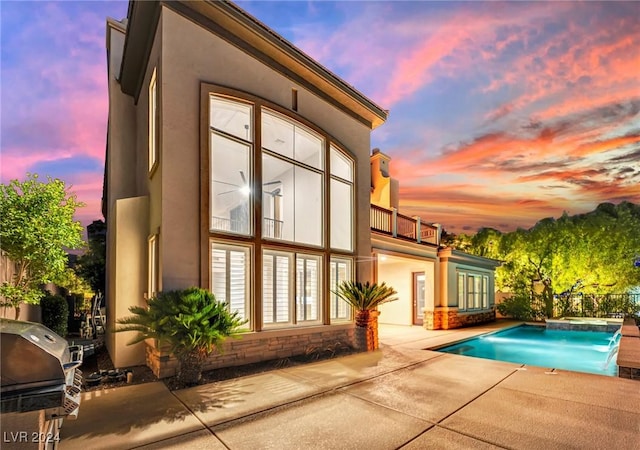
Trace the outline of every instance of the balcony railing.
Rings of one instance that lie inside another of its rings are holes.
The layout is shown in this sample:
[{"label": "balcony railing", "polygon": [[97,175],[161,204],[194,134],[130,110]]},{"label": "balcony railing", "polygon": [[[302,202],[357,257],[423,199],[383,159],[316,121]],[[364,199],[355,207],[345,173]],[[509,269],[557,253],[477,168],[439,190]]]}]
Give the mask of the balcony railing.
[{"label": "balcony railing", "polygon": [[283,221],[269,218],[263,218],[263,227],[262,232],[264,237],[274,238],[278,239],[282,238]]},{"label": "balcony railing", "polygon": [[397,212],[397,209],[388,209],[372,204],[370,208],[370,225],[372,230],[395,237],[415,241],[418,243],[428,243],[440,245],[440,227],[424,222],[418,217],[411,217]]}]

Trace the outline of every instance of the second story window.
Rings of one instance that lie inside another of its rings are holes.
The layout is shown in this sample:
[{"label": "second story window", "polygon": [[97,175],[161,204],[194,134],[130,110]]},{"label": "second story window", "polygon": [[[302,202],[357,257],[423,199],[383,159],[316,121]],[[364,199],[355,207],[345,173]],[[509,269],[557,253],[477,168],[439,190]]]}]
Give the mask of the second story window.
[{"label": "second story window", "polygon": [[264,237],[317,246],[323,246],[323,212],[324,200],[323,195],[324,165],[324,139],[298,122],[265,109],[262,110],[262,168],[263,190],[263,210],[264,214],[263,233]]},{"label": "second story window", "polygon": [[157,86],[156,69],[154,69],[152,73],[149,85],[148,120],[149,125],[148,136],[148,168],[149,172],[153,171],[157,163],[158,155],[158,93]]},{"label": "second story window", "polygon": [[210,230],[230,232],[236,234],[248,235],[252,234],[251,225],[251,207],[253,195],[251,187],[251,168],[253,141],[252,112],[253,106],[221,97],[212,96],[210,104]]},{"label": "second story window", "polygon": [[354,175],[353,160],[348,157],[335,146],[331,144],[330,151],[331,176],[330,183],[330,212],[331,216],[330,225],[330,244],[331,248],[348,251],[352,251],[354,247],[353,243],[354,193]]}]

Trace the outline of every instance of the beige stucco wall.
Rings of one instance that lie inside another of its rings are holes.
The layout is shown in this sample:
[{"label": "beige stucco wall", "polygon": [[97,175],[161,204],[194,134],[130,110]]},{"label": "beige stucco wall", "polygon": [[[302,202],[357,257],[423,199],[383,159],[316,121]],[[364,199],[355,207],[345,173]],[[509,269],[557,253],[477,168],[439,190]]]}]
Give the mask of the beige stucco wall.
[{"label": "beige stucco wall", "polygon": [[379,323],[403,325],[413,325],[413,273],[420,272],[425,272],[425,308],[432,307],[434,300],[434,288],[435,262],[422,259],[401,257],[394,255],[377,254],[377,283],[384,282],[394,288],[398,293],[399,300],[382,305],[379,309],[381,313],[379,317]]},{"label": "beige stucco wall", "polygon": [[[148,227],[148,200],[136,201],[135,197],[139,195],[140,187],[137,178],[139,171],[139,149],[136,144],[137,132],[136,106],[133,98],[122,93],[117,77],[119,76],[125,38],[119,24],[108,22],[107,42],[109,73],[108,81],[109,105],[109,121],[106,163],[107,202],[106,279],[107,330],[113,330],[117,318],[128,315],[128,307],[139,304],[143,294],[128,289],[146,284],[146,243],[147,229],[141,230],[141,226]],[[114,334],[108,331],[105,336],[105,344],[116,367],[144,363],[144,350],[141,346],[136,349],[125,345],[132,338],[123,334]],[[139,244],[141,234],[145,239],[144,253],[145,263],[141,266]],[[132,203],[127,200],[133,198]],[[142,208],[139,212],[135,208]]]},{"label": "beige stucco wall", "polygon": [[491,308],[495,303],[495,275],[493,270],[485,269],[481,267],[461,263],[449,260],[441,262],[441,270],[443,287],[441,291],[442,295],[440,302],[441,306],[457,307],[458,303],[457,294],[457,275],[459,271],[486,276],[489,278],[488,291],[489,298],[488,307]]},{"label": "beige stucco wall", "polygon": [[[250,93],[286,108],[291,108],[291,88],[298,89],[298,114],[331,134],[353,154],[357,163],[356,186],[359,203],[357,209],[357,244],[360,255],[370,256],[369,205],[370,172],[369,167],[370,129],[362,124],[227,42],[168,9],[163,7],[161,19],[162,35],[162,165],[166,170],[162,171],[162,212],[161,251],[164,256],[162,261],[164,289],[183,287],[200,282],[200,246],[200,86],[202,82],[220,85]],[[359,279],[368,279],[371,275],[371,261],[357,262],[357,271]]]},{"label": "beige stucco wall", "polygon": [[107,323],[106,344],[115,367],[125,367],[144,364],[145,360],[144,344],[126,345],[133,337],[135,333],[113,333],[117,319],[130,315],[128,308],[133,305],[140,306],[145,306],[144,295],[147,284],[147,238],[149,201],[148,197],[133,197],[116,201],[110,215],[109,222],[109,229],[118,231],[112,237],[110,251],[110,263],[108,269],[111,275],[107,299]]},{"label": "beige stucco wall", "polygon": [[[164,167],[165,167],[163,151],[163,129],[167,125],[163,123],[162,102],[163,90],[162,51],[162,23],[159,22],[156,32],[137,104],[136,113],[136,121],[138,125],[136,139],[136,154],[137,164],[135,169],[138,195],[145,195],[149,197],[149,210],[147,236],[159,234],[158,289],[163,290],[163,279],[162,275],[163,267],[161,254],[164,250],[162,227],[162,194]],[[154,69],[156,69],[156,83],[158,98],[157,126],[160,130],[157,145],[157,162],[155,167],[149,172],[149,86]]]},{"label": "beige stucco wall", "polygon": [[119,74],[125,35],[114,27],[110,27],[108,47],[109,53],[109,77],[108,81],[109,87],[109,115],[108,150],[107,154],[108,176],[109,199],[108,209],[112,208],[116,199],[128,197],[137,195],[135,171],[137,163],[135,140],[136,132],[136,118],[134,101],[132,97],[125,95],[121,92],[119,83],[116,78]]},{"label": "beige stucco wall", "polygon": [[390,164],[391,158],[387,155],[375,149],[373,154],[370,158],[371,178],[371,184],[373,188],[370,195],[370,199],[371,203],[381,207],[389,209],[394,208],[399,209],[399,181],[390,176]]}]

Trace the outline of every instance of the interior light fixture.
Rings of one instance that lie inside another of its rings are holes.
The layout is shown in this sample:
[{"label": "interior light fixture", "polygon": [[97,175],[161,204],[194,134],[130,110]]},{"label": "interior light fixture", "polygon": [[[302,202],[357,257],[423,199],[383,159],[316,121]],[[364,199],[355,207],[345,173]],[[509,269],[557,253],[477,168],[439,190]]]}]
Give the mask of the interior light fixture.
[{"label": "interior light fixture", "polygon": [[247,185],[243,185],[239,190],[241,194],[245,196],[249,196],[249,195],[251,191],[249,186]]}]

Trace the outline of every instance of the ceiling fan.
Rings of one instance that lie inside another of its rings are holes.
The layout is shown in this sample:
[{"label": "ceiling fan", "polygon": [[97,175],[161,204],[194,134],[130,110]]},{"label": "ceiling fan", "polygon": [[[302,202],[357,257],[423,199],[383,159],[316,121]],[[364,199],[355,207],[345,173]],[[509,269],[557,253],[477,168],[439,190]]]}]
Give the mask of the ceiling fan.
[{"label": "ceiling fan", "polygon": [[[225,182],[219,181],[215,181],[218,183],[236,187],[228,191],[222,192],[216,195],[222,195],[231,193],[236,192],[240,192],[246,195],[249,195],[250,189],[246,177],[243,171],[241,169],[239,172],[242,183],[241,185]],[[276,184],[281,184],[281,180],[275,180],[267,183],[263,183],[263,186],[268,186]],[[266,192],[272,195],[280,195],[280,189],[278,188],[271,192]],[[279,191],[275,194],[273,193]]]}]

